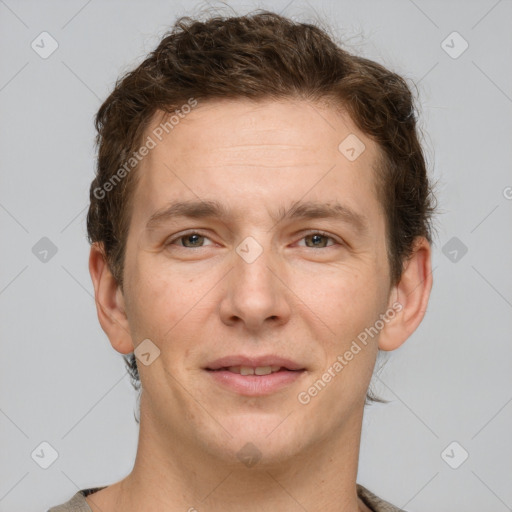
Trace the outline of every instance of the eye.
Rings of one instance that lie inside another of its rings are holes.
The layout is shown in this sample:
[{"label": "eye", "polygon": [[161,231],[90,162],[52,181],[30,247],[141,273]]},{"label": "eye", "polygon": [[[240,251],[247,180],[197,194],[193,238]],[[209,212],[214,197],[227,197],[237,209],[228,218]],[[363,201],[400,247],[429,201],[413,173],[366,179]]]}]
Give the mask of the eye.
[{"label": "eye", "polygon": [[[204,240],[210,240],[209,238],[197,231],[192,231],[175,237],[168,241],[165,245],[176,245],[181,248],[201,248],[207,245],[214,245],[212,244],[204,244]],[[309,248],[324,248],[332,246],[336,244],[343,245],[327,233],[320,231],[316,231],[307,234],[302,237],[301,240],[306,240],[305,246]],[[334,243],[328,244],[329,240]]]},{"label": "eye", "polygon": [[[205,246],[200,243],[205,240],[209,240],[209,238],[196,231],[193,231],[179,236],[172,239],[167,242],[166,245],[177,245],[184,248],[200,248]],[[180,241],[183,242],[179,244],[175,244],[176,241]]]},{"label": "eye", "polygon": [[[321,231],[317,231],[305,235],[301,240],[308,240],[312,241],[310,246],[306,241],[306,247],[313,248],[324,248],[329,246],[326,243],[328,239],[332,241],[337,242],[333,237],[326,233]],[[331,246],[335,244],[331,244]]]}]

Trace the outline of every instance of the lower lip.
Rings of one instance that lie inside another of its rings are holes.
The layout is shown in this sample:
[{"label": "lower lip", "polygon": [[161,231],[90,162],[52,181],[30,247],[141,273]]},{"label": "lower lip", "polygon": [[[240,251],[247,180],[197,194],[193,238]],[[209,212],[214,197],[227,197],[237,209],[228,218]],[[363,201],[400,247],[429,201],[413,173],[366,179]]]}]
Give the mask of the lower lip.
[{"label": "lower lip", "polygon": [[280,371],[266,375],[251,375],[245,376],[225,370],[211,371],[213,370],[206,370],[212,379],[221,385],[239,394],[249,396],[261,396],[270,394],[276,392],[297,381],[306,371]]}]

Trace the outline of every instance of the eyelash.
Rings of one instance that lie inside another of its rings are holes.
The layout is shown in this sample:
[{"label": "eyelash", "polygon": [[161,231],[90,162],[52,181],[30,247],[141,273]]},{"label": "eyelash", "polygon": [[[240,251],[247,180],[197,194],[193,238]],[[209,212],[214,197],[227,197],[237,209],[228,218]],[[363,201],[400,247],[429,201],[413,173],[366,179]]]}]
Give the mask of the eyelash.
[{"label": "eyelash", "polygon": [[[304,234],[300,240],[312,235],[320,235],[333,241],[335,244],[317,248],[316,249],[327,249],[328,247],[332,247],[336,244],[340,245],[344,245],[342,242],[332,236],[328,233],[320,230],[316,230]],[[174,242],[182,239],[189,236],[193,235],[197,235],[210,239],[209,237],[199,231],[190,231],[171,239],[164,244],[167,246],[174,245],[173,241]],[[181,249],[201,249],[207,246],[197,247],[186,247],[182,245],[181,246],[177,245]],[[315,249],[314,247],[307,247],[305,248]]]}]

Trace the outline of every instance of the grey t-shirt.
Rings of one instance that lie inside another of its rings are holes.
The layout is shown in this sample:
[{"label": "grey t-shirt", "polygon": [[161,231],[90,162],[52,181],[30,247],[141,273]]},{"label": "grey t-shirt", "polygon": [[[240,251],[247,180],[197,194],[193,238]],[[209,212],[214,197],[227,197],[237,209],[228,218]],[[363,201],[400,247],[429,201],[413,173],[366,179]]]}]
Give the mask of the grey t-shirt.
[{"label": "grey t-shirt", "polygon": [[[85,499],[88,495],[105,488],[105,487],[100,487],[85,489],[78,491],[70,500],[63,504],[50,508],[47,512],[92,512]],[[357,484],[357,494],[366,505],[374,512],[406,512],[381,499],[360,484]]]}]

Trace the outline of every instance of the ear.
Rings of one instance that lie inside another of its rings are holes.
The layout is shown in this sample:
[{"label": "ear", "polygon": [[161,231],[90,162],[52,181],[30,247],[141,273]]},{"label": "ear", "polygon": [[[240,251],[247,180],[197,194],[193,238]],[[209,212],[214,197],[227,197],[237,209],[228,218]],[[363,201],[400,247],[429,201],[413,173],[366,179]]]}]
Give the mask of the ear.
[{"label": "ear", "polygon": [[[396,312],[395,316],[386,323],[380,333],[379,342],[379,349],[386,351],[394,350],[403,344],[417,328],[423,319],[427,308],[433,281],[431,266],[431,246],[424,237],[416,237],[413,252],[406,264],[399,283],[391,290],[388,308],[393,308]],[[393,307],[393,303],[399,303],[399,307]]]},{"label": "ear", "polygon": [[130,333],[128,321],[125,310],[125,306],[123,293],[108,266],[102,244],[96,242],[92,244],[89,259],[89,269],[95,292],[95,299],[98,318],[102,328],[107,335],[113,348],[124,355],[133,352],[134,348]]}]

